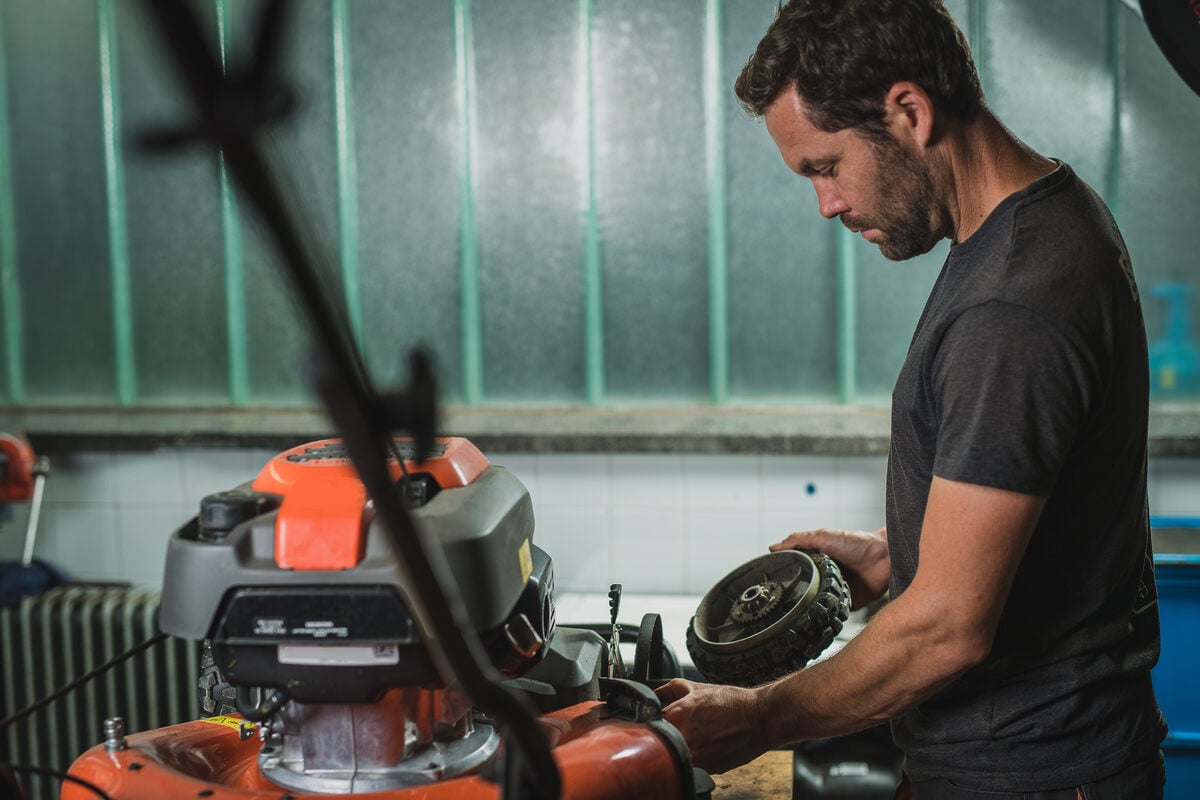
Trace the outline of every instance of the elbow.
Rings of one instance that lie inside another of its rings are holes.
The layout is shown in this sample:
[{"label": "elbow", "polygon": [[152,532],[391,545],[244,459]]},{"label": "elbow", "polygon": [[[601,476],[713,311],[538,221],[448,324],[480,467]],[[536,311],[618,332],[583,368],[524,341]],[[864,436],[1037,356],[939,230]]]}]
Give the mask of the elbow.
[{"label": "elbow", "polygon": [[993,638],[980,630],[976,629],[962,634],[952,652],[952,660],[959,666],[959,671],[964,672],[982,663],[990,655]]},{"label": "elbow", "polygon": [[994,631],[976,621],[964,620],[959,624],[943,622],[935,649],[938,654],[937,661],[941,666],[945,678],[952,679],[983,663],[991,652]]}]

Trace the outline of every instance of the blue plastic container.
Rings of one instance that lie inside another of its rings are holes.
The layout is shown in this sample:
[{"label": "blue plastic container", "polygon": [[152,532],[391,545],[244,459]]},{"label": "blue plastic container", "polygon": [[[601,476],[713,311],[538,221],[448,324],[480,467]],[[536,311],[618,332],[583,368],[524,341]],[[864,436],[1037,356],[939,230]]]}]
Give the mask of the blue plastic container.
[{"label": "blue plastic container", "polygon": [[1162,654],[1152,673],[1156,696],[1169,726],[1168,738],[1163,744],[1167,773],[1167,784],[1163,800],[1197,800],[1200,796],[1200,692],[1196,689],[1200,676],[1200,518],[1192,517],[1152,518],[1155,540],[1155,563],[1162,636]]}]

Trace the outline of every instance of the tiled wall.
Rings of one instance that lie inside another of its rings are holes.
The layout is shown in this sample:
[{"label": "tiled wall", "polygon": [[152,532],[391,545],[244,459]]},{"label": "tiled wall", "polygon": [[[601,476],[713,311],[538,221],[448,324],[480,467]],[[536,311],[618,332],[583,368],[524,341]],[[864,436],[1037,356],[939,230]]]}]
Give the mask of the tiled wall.
[{"label": "tiled wall", "polygon": [[[793,530],[824,526],[874,528],[883,522],[884,458],[751,455],[493,454],[493,462],[508,467],[525,482],[534,501],[537,521],[535,541],[554,557],[559,591],[606,591],[611,582],[621,582],[630,593],[703,594],[719,577]],[[201,497],[251,479],[273,451],[199,448],[136,453],[118,452],[54,454],[35,554],[78,578],[129,581],[150,586],[160,583],[167,537],[196,511]],[[1200,515],[1200,459],[1158,459],[1151,463],[1151,509],[1157,515]],[[18,505],[0,533],[0,558],[18,558],[25,528],[25,508]]]}]

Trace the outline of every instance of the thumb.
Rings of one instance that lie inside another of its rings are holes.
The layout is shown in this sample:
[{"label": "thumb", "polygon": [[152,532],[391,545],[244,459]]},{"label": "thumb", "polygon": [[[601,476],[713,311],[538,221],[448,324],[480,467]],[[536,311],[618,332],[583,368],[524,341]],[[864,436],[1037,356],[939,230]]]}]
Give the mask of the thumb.
[{"label": "thumb", "polygon": [[664,705],[669,704],[685,697],[691,693],[693,689],[693,684],[689,681],[679,678],[674,678],[656,690],[657,696]]}]

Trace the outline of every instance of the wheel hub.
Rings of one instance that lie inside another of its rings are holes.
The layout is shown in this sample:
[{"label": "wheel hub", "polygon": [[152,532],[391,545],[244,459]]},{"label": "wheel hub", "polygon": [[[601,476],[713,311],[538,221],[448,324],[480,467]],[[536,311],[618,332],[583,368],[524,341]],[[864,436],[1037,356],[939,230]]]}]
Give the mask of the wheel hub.
[{"label": "wheel hub", "polygon": [[732,604],[730,611],[730,618],[736,622],[745,623],[760,619],[772,611],[778,604],[783,594],[783,586],[779,582],[771,580],[764,581],[746,588],[738,599]]}]

